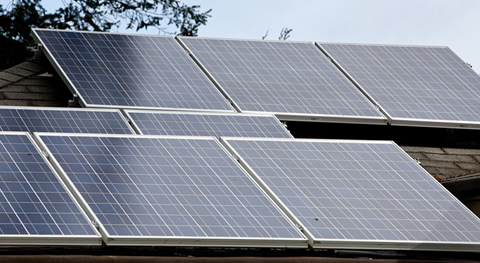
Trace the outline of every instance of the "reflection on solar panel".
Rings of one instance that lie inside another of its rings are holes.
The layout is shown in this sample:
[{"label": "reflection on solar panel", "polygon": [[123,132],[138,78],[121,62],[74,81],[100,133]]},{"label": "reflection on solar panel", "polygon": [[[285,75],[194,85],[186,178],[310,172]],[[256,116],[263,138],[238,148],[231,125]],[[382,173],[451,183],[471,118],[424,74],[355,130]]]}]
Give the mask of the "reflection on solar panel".
[{"label": "reflection on solar panel", "polygon": [[95,110],[73,109],[62,108],[48,109],[44,109],[19,107],[15,108],[10,107],[8,108],[0,108],[0,131],[15,131],[42,132],[93,133],[128,134],[133,134],[133,131],[118,110]]},{"label": "reflection on solar panel", "polygon": [[216,114],[179,113],[132,111],[125,111],[141,134],[158,135],[204,136],[209,136],[256,137],[292,138],[291,134],[284,127],[273,115],[264,115]]},{"label": "reflection on solar panel", "polygon": [[323,44],[319,46],[324,50],[381,106],[392,119],[392,124],[462,127],[480,127],[480,77],[447,47],[396,46],[384,45],[334,44]]},{"label": "reflection on solar panel", "polygon": [[289,211],[304,228],[312,240],[312,246],[322,247],[349,248],[419,249],[438,250],[478,250],[480,246],[480,220],[466,208],[397,146],[392,142],[325,141],[284,139],[232,139],[226,139],[227,144],[234,149],[235,153],[263,182],[268,188],[267,192],[273,192]]},{"label": "reflection on solar panel", "polygon": [[0,133],[0,244],[5,245],[23,244],[28,245],[51,245],[80,244],[99,245],[102,240],[78,205],[71,196],[34,145],[27,133]]},{"label": "reflection on solar panel", "polygon": [[209,110],[234,111],[215,86],[208,79],[178,43],[171,37],[122,34],[33,29],[34,34],[38,42],[44,46],[53,65],[57,66],[60,74],[81,98],[81,102],[87,106],[159,108]]},{"label": "reflection on solar panel", "polygon": [[302,235],[229,155],[214,138],[185,138],[141,136],[47,135],[39,136],[76,188],[97,218],[104,235],[110,244],[124,244],[208,246],[301,246],[306,247],[307,241]]},{"label": "reflection on solar panel", "polygon": [[312,43],[307,43],[280,41],[227,40],[194,38],[185,38],[180,39],[207,70],[243,112],[264,112],[275,113],[282,119],[303,118],[307,117],[314,121],[315,117],[329,119],[343,118],[355,122],[365,121],[379,123],[384,123],[384,117],[347,79]]}]

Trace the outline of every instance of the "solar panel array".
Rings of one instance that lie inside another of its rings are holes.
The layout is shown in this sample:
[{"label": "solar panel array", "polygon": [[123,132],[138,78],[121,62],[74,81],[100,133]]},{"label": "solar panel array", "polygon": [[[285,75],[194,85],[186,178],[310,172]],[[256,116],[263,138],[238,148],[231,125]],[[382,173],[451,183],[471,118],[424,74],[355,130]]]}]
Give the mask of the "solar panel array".
[{"label": "solar panel array", "polygon": [[234,149],[235,153],[286,207],[291,215],[295,217],[309,234],[311,239],[320,247],[336,247],[367,248],[373,246],[388,248],[413,248],[420,249],[428,247],[435,250],[452,249],[451,244],[463,244],[472,249],[480,244],[480,220],[464,206],[394,143],[384,142],[367,142],[278,139],[232,139],[225,140]]},{"label": "solar panel array", "polygon": [[108,137],[104,136],[40,135],[41,139],[92,211],[111,242],[130,244],[147,244],[245,246],[306,246],[306,239],[227,153],[214,138],[189,138],[122,136]]},{"label": "solar panel array", "polygon": [[392,118],[392,124],[399,123],[403,120],[415,121],[424,126],[435,125],[434,122],[450,123],[451,126],[457,126],[456,122],[480,124],[480,77],[447,47],[398,46],[382,45],[336,44],[327,44],[319,43],[320,47],[324,50],[365,90]]},{"label": "solar panel array", "polygon": [[309,116],[358,119],[364,121],[377,122],[385,118],[328,59],[311,43],[305,43],[285,41],[224,40],[220,39],[208,39],[183,37],[179,38],[192,53],[213,78],[230,97],[242,112],[262,112],[275,113],[285,119],[294,116]]},{"label": "solar panel array", "polygon": [[91,110],[59,108],[55,109],[22,108],[17,107],[15,108],[0,108],[0,131],[26,131],[31,133],[36,132],[55,132],[78,133],[97,133],[120,134],[134,134],[130,126],[122,116],[118,110]]},{"label": "solar panel array", "polygon": [[171,37],[105,33],[65,31],[57,30],[33,29],[34,35],[39,43],[42,43],[48,54],[63,76],[79,96],[85,106],[183,109],[233,111],[233,110],[215,86],[208,79],[178,43]]},{"label": "solar panel array", "polygon": [[[73,92],[78,93],[83,107],[122,108],[139,135],[126,135],[134,132],[118,110],[90,110],[11,108],[0,108],[0,130],[37,132],[34,137],[50,159],[42,156],[27,133],[0,133],[0,228],[1,244],[99,244],[101,236],[107,245],[139,245],[253,247],[307,247],[307,235],[311,246],[321,248],[453,250],[458,251],[477,251],[480,246],[480,221],[393,142],[313,140],[294,140],[276,117],[257,114],[271,113],[284,120],[315,120],[363,123],[386,123],[387,119],[370,100],[380,105],[393,124],[438,126],[479,124],[479,77],[447,48],[336,44],[317,44],[327,55],[332,56],[340,70],[313,44],[300,42],[232,40],[155,36],[34,29],[34,36],[43,46],[47,55]],[[127,110],[131,109],[182,110],[182,112]],[[242,112],[234,115],[229,99]],[[190,51],[196,63],[181,46]],[[98,224],[99,234],[90,221]],[[224,136],[271,138],[237,138]]]},{"label": "solar panel array", "polygon": [[72,244],[99,245],[101,240],[99,235],[73,198],[34,145],[27,133],[8,133],[0,132],[0,244],[49,245],[49,244],[64,245]]},{"label": "solar panel array", "polygon": [[[272,113],[284,120],[313,120],[355,123],[386,123],[387,118],[376,108],[380,106],[392,124],[430,126],[480,128],[479,117],[480,109],[477,102],[480,98],[480,77],[446,47],[397,46],[345,44],[318,44],[362,90],[361,91],[312,44],[296,42],[211,39],[180,37],[179,41],[192,53],[199,65],[195,63],[172,37],[34,29],[34,35],[45,48],[49,57],[58,70],[85,106],[133,108],[172,109],[233,112],[232,108],[224,95],[243,112]],[[202,71],[201,66],[222,90],[223,95]],[[366,93],[378,106],[374,105],[362,92]]]},{"label": "solar panel array", "polygon": [[125,111],[135,127],[141,134],[152,135],[170,135],[193,136],[213,136],[218,137],[223,136],[246,137],[265,137],[292,138],[291,134],[287,131],[283,124],[278,121],[274,116],[269,115],[219,114],[215,114],[160,112],[130,111]]}]

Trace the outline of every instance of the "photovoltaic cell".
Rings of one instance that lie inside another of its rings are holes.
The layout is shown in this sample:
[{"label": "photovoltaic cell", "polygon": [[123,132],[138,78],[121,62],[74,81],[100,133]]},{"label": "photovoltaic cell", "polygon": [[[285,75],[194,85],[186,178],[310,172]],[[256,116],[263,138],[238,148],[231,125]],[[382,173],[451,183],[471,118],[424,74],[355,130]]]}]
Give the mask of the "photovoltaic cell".
[{"label": "photovoltaic cell", "polygon": [[265,137],[292,138],[291,134],[285,128],[273,115],[255,115],[233,114],[215,114],[179,113],[132,111],[126,111],[133,123],[142,134],[153,135],[168,135],[191,136],[213,136],[218,137],[222,136],[243,137]]},{"label": "photovoltaic cell", "polygon": [[0,108],[0,131],[27,131],[31,133],[36,132],[51,132],[74,133],[97,133],[120,134],[133,134],[134,132],[118,110],[91,110],[59,108],[57,109],[9,108]]},{"label": "photovoltaic cell", "polygon": [[401,120],[420,121],[450,123],[454,127],[456,122],[470,123],[468,122],[480,123],[480,77],[454,53],[447,47],[398,46],[386,45],[333,44],[319,43],[320,47],[328,53],[392,118],[392,124]]},{"label": "photovoltaic cell", "polygon": [[227,111],[234,111],[215,86],[208,79],[173,37],[90,32],[80,32],[55,30],[33,29],[34,34],[38,42],[43,44],[49,56],[55,61],[51,64],[58,66],[60,75],[64,77],[81,99],[86,106],[185,109]]},{"label": "photovoltaic cell", "polygon": [[226,40],[218,39],[192,38],[182,37],[180,39],[239,108],[244,112],[268,112],[280,115],[284,118],[289,115],[334,117],[343,118],[383,119],[383,116],[337,68],[311,43],[305,43],[285,41]]},{"label": "photovoltaic cell", "polygon": [[98,233],[77,204],[34,145],[27,133],[0,133],[0,230],[1,244],[7,245],[24,244],[35,245],[62,244],[100,244],[101,240]]},{"label": "photovoltaic cell", "polygon": [[214,138],[166,138],[147,136],[96,136],[54,135],[38,135],[50,152],[86,202],[98,220],[110,243],[133,244],[201,245],[234,246],[306,246],[306,239],[228,154]]},{"label": "photovoltaic cell", "polygon": [[480,220],[396,145],[392,142],[369,142],[278,139],[238,139],[230,138],[225,141],[243,161],[283,204],[305,229],[316,246],[362,248],[374,246],[393,249],[421,249],[450,250],[461,249],[451,244],[463,244],[465,250],[478,250],[480,243]]}]

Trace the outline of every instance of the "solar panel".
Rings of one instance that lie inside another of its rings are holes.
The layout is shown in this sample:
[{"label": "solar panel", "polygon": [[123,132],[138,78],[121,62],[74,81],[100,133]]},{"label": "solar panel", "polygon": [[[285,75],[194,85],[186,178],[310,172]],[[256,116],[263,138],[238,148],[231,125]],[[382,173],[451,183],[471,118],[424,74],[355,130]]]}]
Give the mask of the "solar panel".
[{"label": "solar panel", "polygon": [[123,117],[119,110],[92,110],[64,108],[53,108],[45,109],[22,107],[0,107],[0,131],[27,131],[31,133],[36,132],[90,133],[127,134],[134,134],[133,130]]},{"label": "solar panel", "polygon": [[480,248],[480,220],[462,204],[393,142],[274,139],[244,139],[226,138],[226,144],[260,182],[271,195],[275,197],[288,214],[303,227],[313,246],[322,248],[393,249],[476,251]]},{"label": "solar panel", "polygon": [[265,137],[292,138],[292,136],[280,122],[272,115],[256,115],[234,114],[216,114],[212,113],[208,114],[192,113],[165,112],[125,111],[135,128],[142,134],[155,135],[203,136],[209,136],[256,137]]},{"label": "solar panel", "polygon": [[475,128],[480,128],[480,77],[455,54],[447,47],[405,46],[348,44],[328,44],[320,43],[319,46],[332,57],[345,72],[383,108],[390,117],[392,124],[406,125]]},{"label": "solar panel", "polygon": [[73,91],[79,95],[80,101],[84,106],[91,107],[159,108],[170,109],[186,109],[224,111],[234,111],[215,86],[209,80],[177,42],[171,37],[111,33],[83,32],[37,29],[33,29],[34,36],[38,42],[44,46],[47,56]]},{"label": "solar panel", "polygon": [[297,119],[319,121],[329,121],[381,123],[385,123],[385,118],[348,80],[312,43],[283,41],[230,40],[181,37],[180,41],[185,45],[242,112],[252,112],[273,113],[283,120],[293,120]]},{"label": "solar panel", "polygon": [[101,241],[100,236],[53,170],[46,160],[36,147],[27,133],[12,133],[0,132],[0,245],[100,245]]},{"label": "solar panel", "polygon": [[63,170],[89,208],[90,213],[96,217],[107,244],[138,245],[180,245],[191,246],[294,247],[307,247],[307,241],[299,231],[215,139],[210,137],[188,138],[140,136],[74,135],[36,134],[46,146],[55,163]]}]

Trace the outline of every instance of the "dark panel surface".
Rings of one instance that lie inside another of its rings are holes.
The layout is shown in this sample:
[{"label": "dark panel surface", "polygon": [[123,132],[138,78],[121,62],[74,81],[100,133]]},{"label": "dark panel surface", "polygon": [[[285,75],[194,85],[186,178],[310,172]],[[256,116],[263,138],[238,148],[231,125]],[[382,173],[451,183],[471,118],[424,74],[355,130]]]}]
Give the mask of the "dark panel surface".
[{"label": "dark panel surface", "polygon": [[267,112],[279,114],[345,117],[357,117],[384,118],[373,106],[321,52],[311,43],[306,43],[283,41],[229,40],[215,39],[188,38],[184,37],[180,39],[239,107],[244,112]]},{"label": "dark panel surface", "polygon": [[[65,237],[88,236],[100,239],[97,233],[72,197],[67,191],[41,155],[26,134],[0,134],[0,233],[2,245],[10,242],[7,236],[17,236],[15,243],[22,243],[39,245],[53,243],[60,243],[57,238]],[[43,237],[48,238],[42,242],[33,238]]]},{"label": "dark panel surface", "polygon": [[[186,245],[209,243],[212,238],[228,238],[230,243],[219,244],[224,246],[233,245],[253,246],[291,240],[302,241],[303,237],[293,225],[264,194],[250,178],[214,139],[186,139],[150,137],[121,137],[71,136],[41,135],[44,142],[105,229],[108,236],[116,240],[127,237],[132,242],[147,244],[176,243]],[[187,241],[193,238],[197,241]]]},{"label": "dark panel surface", "polygon": [[27,131],[31,133],[36,132],[51,132],[74,133],[96,133],[119,134],[132,134],[133,132],[128,123],[123,118],[118,110],[90,110],[58,109],[43,109],[21,108],[0,108],[0,131]]},{"label": "dark panel surface", "polygon": [[318,44],[392,117],[393,121],[403,119],[419,121],[468,122],[480,123],[480,77],[455,54],[447,47],[398,46],[384,45],[336,44],[325,44]]},{"label": "dark panel surface", "polygon": [[233,111],[224,98],[177,42],[171,37],[105,33],[82,32],[51,30],[41,30],[35,29],[34,33],[51,55],[62,72],[70,82],[86,106],[105,106],[147,108],[191,109]]},{"label": "dark panel surface", "polygon": [[231,114],[205,114],[183,113],[149,112],[131,111],[127,111],[130,118],[142,134],[151,135],[207,136],[213,136],[217,137],[222,136],[245,137],[267,137],[288,138],[292,137],[282,124],[272,115],[268,116]]},{"label": "dark panel surface", "polygon": [[421,247],[421,243],[438,243],[439,248],[443,247],[447,249],[450,244],[459,243],[480,245],[480,220],[444,188],[395,144],[387,142],[372,142],[301,140],[231,139],[226,140],[244,161],[285,205],[320,245],[326,241],[351,242],[350,246],[359,248],[373,242],[400,249],[410,243],[411,248]]}]

